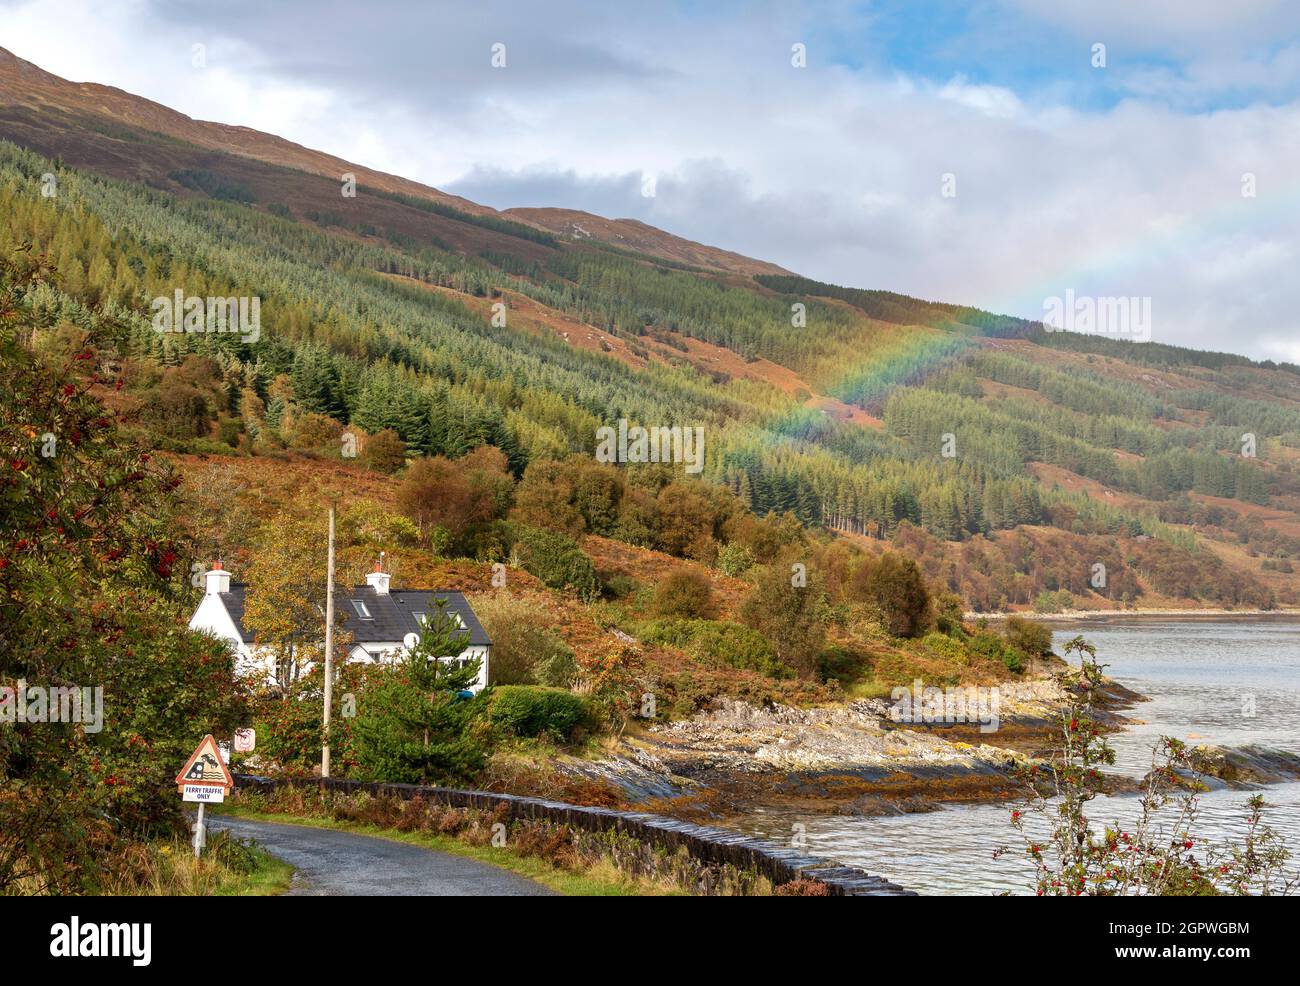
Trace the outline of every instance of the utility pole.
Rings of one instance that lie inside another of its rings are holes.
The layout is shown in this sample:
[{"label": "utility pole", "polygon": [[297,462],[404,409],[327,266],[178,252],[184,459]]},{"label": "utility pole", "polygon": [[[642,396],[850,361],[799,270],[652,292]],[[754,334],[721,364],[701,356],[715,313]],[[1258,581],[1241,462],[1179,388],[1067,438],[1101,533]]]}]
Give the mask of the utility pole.
[{"label": "utility pole", "polygon": [[332,502],[329,509],[328,538],[327,584],[324,672],[323,737],[321,768],[322,777],[328,778],[330,774],[330,758],[329,733],[331,718],[333,673],[334,572],[335,562],[335,509]]}]

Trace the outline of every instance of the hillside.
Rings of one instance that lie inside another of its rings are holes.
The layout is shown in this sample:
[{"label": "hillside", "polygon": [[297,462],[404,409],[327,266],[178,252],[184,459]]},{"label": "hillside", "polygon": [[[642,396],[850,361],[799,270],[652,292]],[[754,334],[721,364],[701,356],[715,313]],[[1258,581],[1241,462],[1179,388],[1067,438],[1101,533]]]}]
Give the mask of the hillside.
[{"label": "hillside", "polygon": [[[485,443],[501,449],[516,480],[536,463],[594,453],[597,428],[619,421],[704,428],[708,445],[701,479],[726,487],[754,515],[785,514],[870,556],[892,547],[918,559],[935,587],[960,593],[975,610],[1190,606],[1244,608],[1300,604],[1293,565],[1300,556],[1300,378],[1296,367],[1254,363],[1241,357],[1043,331],[1036,323],[880,291],[831,286],[634,222],[546,208],[494,210],[245,128],[197,121],[116,89],[64,81],[0,50],[0,248],[7,257],[27,242],[50,257],[62,280],[38,298],[54,341],[85,325],[93,308],[124,325],[120,351],[103,357],[124,371],[124,388],[110,396],[126,424],[170,452],[229,457],[237,466],[296,450],[325,470],[343,454],[338,436],[395,433],[408,457],[459,457]],[[186,295],[261,298],[261,337],[154,332],[149,305],[180,290]],[[623,518],[578,533],[662,551],[653,534]],[[707,546],[669,552],[709,567],[726,538],[718,531]],[[199,530],[212,548],[239,550],[238,533]],[[356,174],[356,197],[340,195],[339,175]],[[57,195],[42,195],[45,174],[57,176]],[[1244,436],[1254,435],[1254,455],[1242,456]]]},{"label": "hillside", "polygon": [[[247,159],[241,162],[224,160],[214,170],[236,182],[246,181],[265,195],[280,191],[281,205],[297,199],[286,185],[297,178],[283,174],[283,168],[327,179],[330,205],[338,205],[337,187],[344,174],[354,174],[362,204],[342,215],[359,215],[381,208],[387,216],[401,211],[376,203],[366,190],[408,198],[479,217],[498,216],[496,210],[402,177],[378,171],[249,128],[192,119],[165,106],[107,86],[63,80],[0,47],[0,136],[99,173],[186,193],[186,183],[175,180],[174,172],[190,169],[206,170],[212,163],[212,153]],[[670,260],[741,273],[785,273],[780,267],[679,238],[631,220],[609,220],[575,210],[515,209],[500,215],[538,229],[628,248]],[[483,244],[452,239],[457,248],[482,249]]]}]

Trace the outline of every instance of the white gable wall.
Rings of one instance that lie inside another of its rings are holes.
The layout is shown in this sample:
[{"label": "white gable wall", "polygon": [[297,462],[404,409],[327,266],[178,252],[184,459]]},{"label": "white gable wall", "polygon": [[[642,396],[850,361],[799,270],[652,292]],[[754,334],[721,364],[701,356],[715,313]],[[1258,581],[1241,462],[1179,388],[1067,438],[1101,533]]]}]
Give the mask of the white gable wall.
[{"label": "white gable wall", "polygon": [[262,663],[256,656],[255,649],[244,642],[220,595],[214,593],[204,595],[189,624],[190,629],[206,633],[230,645],[236,653],[236,671],[242,674],[252,670]]},{"label": "white gable wall", "polygon": [[[275,670],[274,657],[268,648],[259,648],[244,642],[220,595],[213,593],[204,596],[190,622],[190,629],[202,631],[230,644],[237,654],[236,669],[242,674],[258,671],[265,673],[269,683],[275,683]],[[354,644],[348,654],[347,661],[365,663],[392,662],[405,652],[405,645],[400,641]],[[481,663],[478,680],[470,689],[476,693],[486,687],[488,676],[489,646],[471,646],[455,657],[442,660],[465,660],[476,657]],[[312,666],[308,663],[303,666],[304,672]]]}]

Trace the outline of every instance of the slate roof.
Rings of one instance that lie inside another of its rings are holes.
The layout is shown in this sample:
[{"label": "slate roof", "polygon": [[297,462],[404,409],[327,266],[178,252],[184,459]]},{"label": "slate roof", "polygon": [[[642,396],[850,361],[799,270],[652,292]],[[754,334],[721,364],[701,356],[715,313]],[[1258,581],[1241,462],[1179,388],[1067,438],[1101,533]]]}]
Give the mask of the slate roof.
[{"label": "slate roof", "polygon": [[[462,592],[446,590],[395,590],[385,594],[378,593],[369,585],[335,589],[335,611],[342,616],[342,628],[351,633],[355,644],[400,643],[407,633],[420,632],[415,613],[423,613],[428,617],[437,611],[433,598],[446,599],[446,613],[458,615],[469,635],[468,646],[490,646],[491,641]],[[243,641],[252,643],[252,635],[243,625],[246,584],[231,582],[230,591],[219,594]],[[358,600],[364,604],[373,619],[360,619],[351,601]]]}]

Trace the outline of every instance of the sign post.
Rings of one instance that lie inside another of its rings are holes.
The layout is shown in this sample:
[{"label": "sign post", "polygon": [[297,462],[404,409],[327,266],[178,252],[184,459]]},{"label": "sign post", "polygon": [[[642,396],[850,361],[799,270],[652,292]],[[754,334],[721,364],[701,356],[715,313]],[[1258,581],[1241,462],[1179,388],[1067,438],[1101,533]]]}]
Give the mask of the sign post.
[{"label": "sign post", "polygon": [[321,776],[326,778],[330,777],[330,758],[329,735],[332,707],[333,665],[334,580],[335,546],[335,508],[331,503],[328,518],[327,582],[324,670],[323,725],[323,739],[321,765]]},{"label": "sign post", "polygon": [[196,857],[200,856],[206,841],[206,830],[204,822],[204,810],[207,803],[222,803],[234,784],[233,777],[221,754],[220,748],[212,735],[207,734],[176,777],[176,783],[184,801],[199,804],[192,843]]}]

